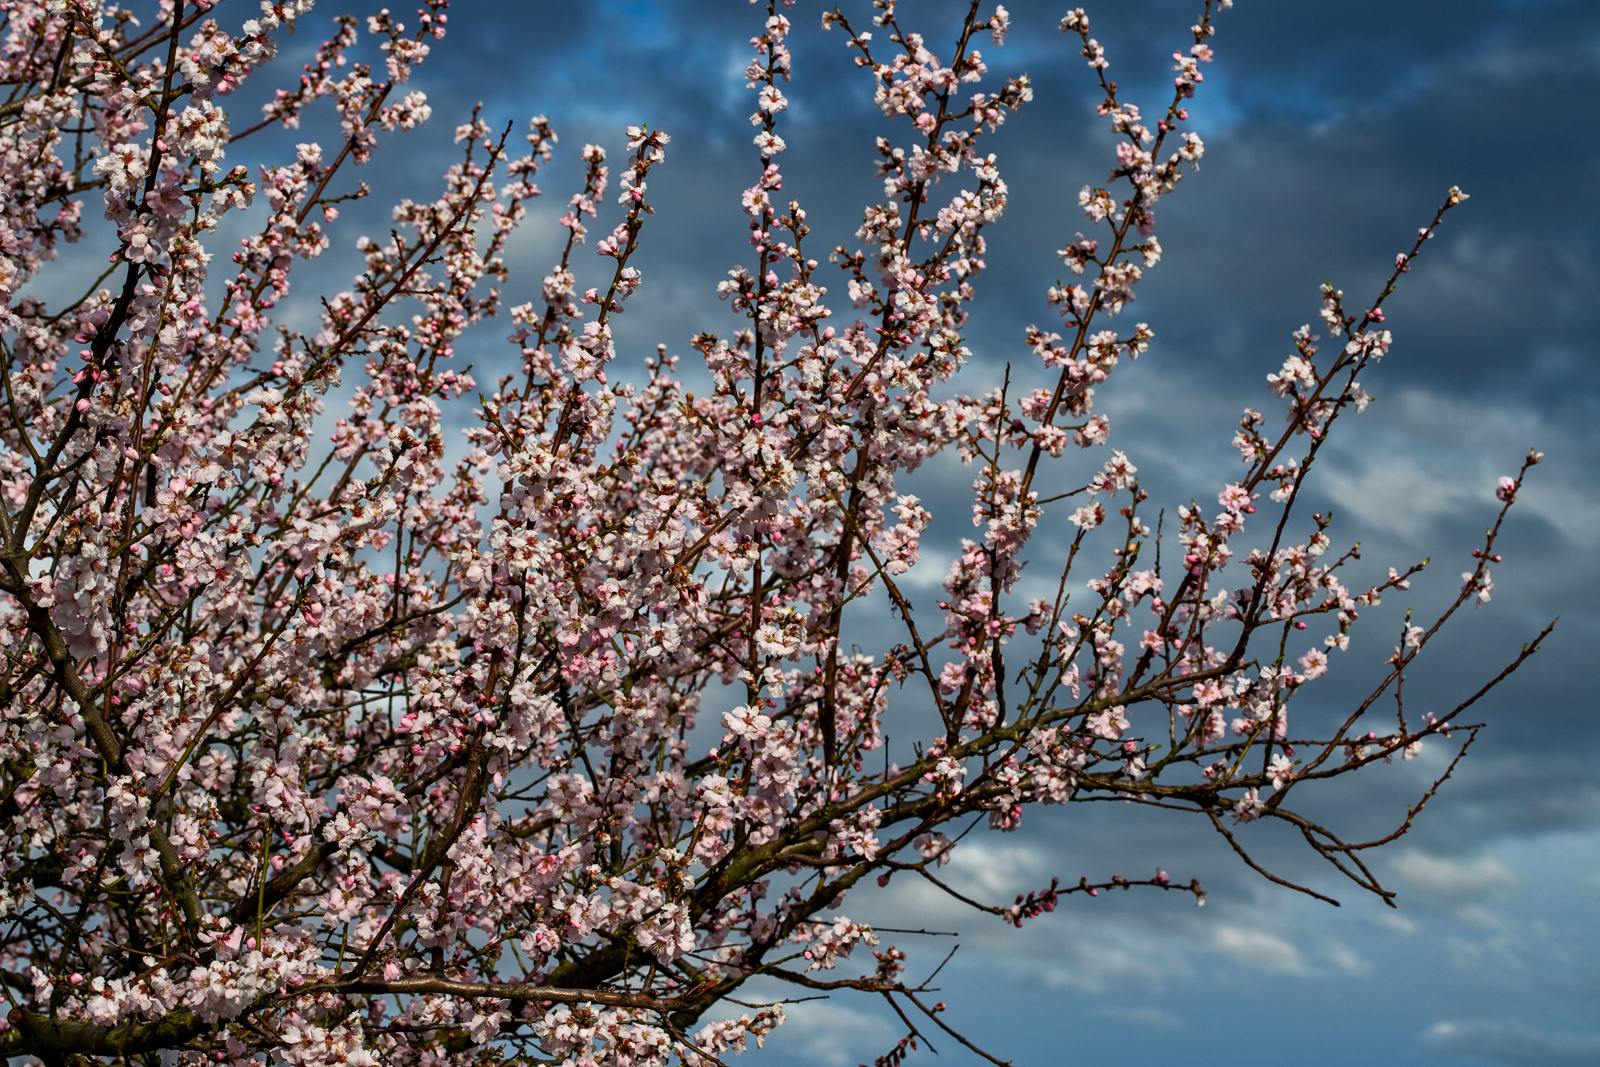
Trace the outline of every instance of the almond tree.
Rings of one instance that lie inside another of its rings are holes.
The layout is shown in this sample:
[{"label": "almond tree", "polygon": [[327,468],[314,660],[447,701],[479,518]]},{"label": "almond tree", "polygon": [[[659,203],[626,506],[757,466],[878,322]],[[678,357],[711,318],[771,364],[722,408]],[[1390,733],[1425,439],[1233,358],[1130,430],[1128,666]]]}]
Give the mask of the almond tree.
[{"label": "almond tree", "polygon": [[[1077,196],[1085,218],[1019,358],[1042,385],[963,393],[967,317],[1008,192],[986,140],[1034,94],[1025,77],[995,83],[976,45],[1004,41],[1008,13],[969,8],[950,55],[939,55],[882,0],[866,33],[853,13],[827,11],[889,121],[876,149],[884,196],[866,207],[854,243],[818,250],[801,204],[782,197],[790,17],[770,2],[745,76],[755,99],[749,259],[717,286],[743,325],[689,343],[710,389],[690,393],[677,354],[617,358],[613,324],[643,280],[634,261],[668,134],[631,126],[615,183],[605,151],[587,145],[557,264],[537,287],[509,277],[502,255],[557,139],[542,116],[519,144],[472,115],[435,200],[397,203],[388,236],[356,239],[337,225],[341,204],[369,193],[351,170],[430,111],[407,79],[444,33],[446,0],[428,0],[415,21],[347,18],[257,117],[228,114],[228,95],[248,78],[270,77],[276,44],[312,0],[269,1],[231,33],[215,0],[165,0],[141,21],[106,0],[10,0],[4,11],[0,243],[0,767],[5,1053],[45,1062],[382,1064],[714,1062],[782,1022],[782,1003],[720,1009],[751,977],[886,996],[908,1028],[885,1065],[945,1025],[909,955],[843,909],[896,877],[933,883],[963,833],[1016,830],[1028,805],[1113,797],[1190,814],[1253,865],[1242,823],[1281,819],[1350,881],[1388,899],[1361,854],[1404,833],[1432,789],[1381,839],[1353,841],[1299,813],[1290,796],[1455,734],[1456,760],[1477,734],[1464,712],[1535,649],[1537,639],[1462,705],[1415,713],[1401,699],[1404,672],[1459,608],[1489,598],[1498,518],[1451,604],[1429,625],[1407,623],[1381,684],[1326,731],[1289,706],[1346,648],[1359,615],[1420,568],[1352,589],[1328,519],[1295,506],[1332,427],[1368,403],[1359,383],[1391,346],[1382,304],[1461,193],[1454,189],[1367,305],[1325,287],[1319,325],[1298,330],[1267,402],[1239,421],[1237,478],[1178,508],[1164,547],[1129,455],[1112,450],[1094,392],[1153,335],[1120,317],[1160,255],[1154,210],[1204,152],[1187,122],[1223,0],[1209,0],[1175,59],[1172,97],[1152,119],[1121,99],[1081,9],[1060,24],[1098,79],[1118,148],[1110,180]],[[956,545],[936,613],[906,592],[930,505],[896,488],[912,470],[951,449],[974,469],[972,538]],[[343,137],[251,171],[236,143],[327,107]],[[1163,873],[1047,887],[973,909],[1019,925],[1069,894],[1136,885],[1204,896]],[[491,315],[511,325],[503,377],[480,386],[455,353],[461,335]],[[299,262],[354,239],[365,263],[347,289],[325,296],[291,286]],[[1022,581],[1035,533],[1049,517],[1069,535],[1058,582]],[[108,266],[86,292],[55,257],[76,241],[102,249]],[[894,631],[865,653],[841,647],[848,619],[893,618]],[[215,230],[226,212],[244,212],[253,235],[219,263]],[[715,745],[690,740],[697,714],[732,691]],[[919,731],[913,745],[885,748],[889,708]],[[290,299],[321,317],[311,333],[276,320]],[[441,429],[449,408],[472,419],[460,448]],[[1508,509],[1537,453],[1498,487]]]}]

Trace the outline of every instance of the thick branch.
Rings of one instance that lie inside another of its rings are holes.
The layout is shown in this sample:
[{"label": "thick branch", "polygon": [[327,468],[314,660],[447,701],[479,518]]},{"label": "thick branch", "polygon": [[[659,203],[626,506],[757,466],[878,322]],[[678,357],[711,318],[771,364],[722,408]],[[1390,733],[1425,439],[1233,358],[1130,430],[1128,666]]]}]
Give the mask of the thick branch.
[{"label": "thick branch", "polygon": [[82,1055],[127,1057],[182,1046],[211,1027],[187,1009],[180,1009],[152,1022],[126,1022],[110,1027],[81,1021],[55,1019],[20,1007],[12,1009],[8,1016],[12,1029],[8,1040],[0,1044],[0,1054],[7,1056],[34,1055],[47,1064],[62,1064],[69,1056]]}]

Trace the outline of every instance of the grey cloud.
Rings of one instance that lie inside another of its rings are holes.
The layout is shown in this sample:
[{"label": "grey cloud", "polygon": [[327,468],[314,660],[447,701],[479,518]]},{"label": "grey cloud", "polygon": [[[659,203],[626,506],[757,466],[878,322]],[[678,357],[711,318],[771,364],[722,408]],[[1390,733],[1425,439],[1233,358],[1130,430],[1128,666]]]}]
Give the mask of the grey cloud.
[{"label": "grey cloud", "polygon": [[786,1022],[767,1039],[774,1052],[803,1055],[805,1062],[831,1067],[851,1067],[864,1054],[881,1053],[893,1045],[902,1032],[899,1024],[879,1014],[862,1011],[838,1001],[811,1001],[785,1006]]},{"label": "grey cloud", "polygon": [[1099,1009],[1099,1014],[1147,1028],[1172,1029],[1182,1025],[1182,1019],[1160,1009],[1152,1007],[1138,1008],[1107,1007]]},{"label": "grey cloud", "polygon": [[1585,1035],[1545,1031],[1519,1025],[1487,1021],[1442,1022],[1433,1025],[1421,1036],[1422,1043],[1430,1047],[1468,1057],[1500,1063],[1538,1067],[1573,1064],[1594,1064],[1600,1057],[1600,1035]]},{"label": "grey cloud", "polygon": [[1463,901],[1500,896],[1516,888],[1519,883],[1518,876],[1496,857],[1484,855],[1466,859],[1456,859],[1433,856],[1415,849],[1404,849],[1391,857],[1387,865],[1401,883],[1435,898],[1454,901]]}]

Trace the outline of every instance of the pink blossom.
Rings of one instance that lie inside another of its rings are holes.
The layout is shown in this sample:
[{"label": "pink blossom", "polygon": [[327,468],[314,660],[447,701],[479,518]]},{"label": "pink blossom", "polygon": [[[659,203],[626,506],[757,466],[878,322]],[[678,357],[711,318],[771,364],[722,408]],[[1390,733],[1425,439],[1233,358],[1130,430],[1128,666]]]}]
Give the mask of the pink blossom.
[{"label": "pink blossom", "polygon": [[747,705],[723,714],[723,725],[736,737],[758,740],[766,735],[772,724],[772,718]]},{"label": "pink blossom", "polygon": [[1298,661],[1299,668],[1305,678],[1309,680],[1320,677],[1328,671],[1328,656],[1323,650],[1313,649],[1303,654]]}]

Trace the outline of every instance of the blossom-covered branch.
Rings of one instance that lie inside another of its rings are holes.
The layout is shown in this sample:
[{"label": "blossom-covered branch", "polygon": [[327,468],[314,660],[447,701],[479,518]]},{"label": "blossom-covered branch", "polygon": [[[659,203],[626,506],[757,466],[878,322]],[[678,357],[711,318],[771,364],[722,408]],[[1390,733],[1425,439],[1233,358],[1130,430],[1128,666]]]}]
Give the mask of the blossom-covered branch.
[{"label": "blossom-covered branch", "polygon": [[[1081,9],[1060,24],[1098,82],[1116,146],[1109,179],[1076,195],[1084,220],[1059,252],[1067,277],[1041,287],[1041,310],[1061,322],[1030,328],[1000,388],[970,392],[968,323],[1009,193],[990,143],[1035,91],[1026,77],[993,78],[980,48],[1004,44],[1011,16],[971,3],[956,34],[913,28],[890,0],[821,16],[851,50],[886,124],[869,157],[883,185],[854,234],[818,253],[805,206],[784,188],[794,26],[788,4],[768,3],[745,69],[755,131],[742,207],[751,251],[715,285],[737,325],[690,338],[694,376],[664,342],[650,355],[619,352],[615,324],[648,278],[640,265],[669,134],[629,125],[620,158],[587,144],[550,270],[538,283],[511,275],[505,253],[559,141],[542,115],[519,146],[475,111],[455,130],[459,156],[430,200],[397,202],[384,237],[354,235],[359,170],[432,114],[411,76],[445,34],[445,0],[428,0],[415,19],[341,17],[301,72],[248,119],[226,110],[240,84],[276,75],[275,49],[312,0],[267,0],[232,33],[210,0],[165,0],[150,27],[105,0],[18,0],[3,20],[0,242],[0,832],[0,988],[12,1003],[0,1051],[54,1065],[168,1053],[189,1064],[714,1063],[782,1023],[781,1003],[725,1010],[755,978],[884,997],[908,1030],[879,1063],[896,1064],[935,1028],[992,1060],[945,1024],[907,950],[845,908],[897,879],[918,878],[977,913],[1020,926],[1073,895],[1139,887],[1205,896],[1198,882],[1106,874],[986,902],[939,873],[970,835],[1016,830],[1030,806],[1112,798],[1195,815],[1253,866],[1247,823],[1282,819],[1357,886],[1389,898],[1360,855],[1405,833],[1455,761],[1385,837],[1353,842],[1290,805],[1307,790],[1463,733],[1470,708],[1538,648],[1537,638],[1466,702],[1417,714],[1403,696],[1407,671],[1455,613],[1490,599],[1499,530],[1538,454],[1496,486],[1503,505],[1452,602],[1433,620],[1406,621],[1384,679],[1338,723],[1291,713],[1291,700],[1331,671],[1363,612],[1408,584],[1421,565],[1362,581],[1357,547],[1335,552],[1332,518],[1297,507],[1330,432],[1371,401],[1361,385],[1392,345],[1382,305],[1463,193],[1454,189],[1363,311],[1332,286],[1265,389],[1283,404],[1276,418],[1247,407],[1234,439],[1243,471],[1176,509],[1176,534],[1153,531],[1132,443],[1116,449],[1095,392],[1155,341],[1147,324],[1118,325],[1161,255],[1156,211],[1205,153],[1188,123],[1224,0],[1209,0],[1173,58],[1173,91],[1153,123],[1121,95]],[[943,503],[905,492],[907,477],[945,452],[974,467],[970,538],[940,547],[949,563],[936,604],[907,582]],[[457,344],[494,317],[510,343],[482,393]],[[301,128],[338,129],[254,170],[232,161],[263,131]],[[324,293],[304,278],[337,237],[362,256],[348,287]],[[58,260],[70,244],[100,247],[106,269],[86,292]],[[251,223],[225,270],[212,249],[228,212]],[[882,643],[853,649],[843,635],[866,619]],[[913,736],[885,739],[890,707]]]}]

